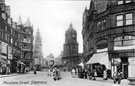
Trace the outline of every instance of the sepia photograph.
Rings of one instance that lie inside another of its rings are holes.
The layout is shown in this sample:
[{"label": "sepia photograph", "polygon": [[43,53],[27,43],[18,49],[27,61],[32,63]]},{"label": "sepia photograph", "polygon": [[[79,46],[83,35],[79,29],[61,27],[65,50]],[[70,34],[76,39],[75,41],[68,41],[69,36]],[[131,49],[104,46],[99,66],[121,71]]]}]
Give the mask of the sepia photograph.
[{"label": "sepia photograph", "polygon": [[0,0],[0,86],[135,86],[135,0]]}]

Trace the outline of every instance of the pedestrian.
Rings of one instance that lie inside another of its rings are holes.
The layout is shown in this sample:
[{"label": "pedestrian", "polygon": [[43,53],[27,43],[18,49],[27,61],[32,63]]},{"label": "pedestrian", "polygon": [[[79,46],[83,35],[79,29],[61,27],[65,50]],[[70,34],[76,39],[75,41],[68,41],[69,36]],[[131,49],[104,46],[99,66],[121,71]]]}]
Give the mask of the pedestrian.
[{"label": "pedestrian", "polygon": [[84,78],[87,79],[87,70],[85,68],[83,74],[84,72]]},{"label": "pedestrian", "polygon": [[75,70],[76,69],[72,68],[71,72],[73,79],[75,76]]},{"label": "pedestrian", "polygon": [[103,80],[107,80],[107,70],[104,70],[103,73]]},{"label": "pedestrian", "polygon": [[121,75],[120,69],[118,72],[114,72],[113,76],[114,82],[114,83],[118,82],[119,85],[121,81],[121,79],[122,73]]},{"label": "pedestrian", "polygon": [[93,70],[94,78],[93,76],[94,79],[92,80],[96,80],[97,74],[96,70]]},{"label": "pedestrian", "polygon": [[36,67],[34,67],[34,74],[37,74],[36,69]]},{"label": "pedestrian", "polygon": [[58,74],[58,79],[59,81],[62,77],[61,78],[61,73],[59,68],[57,68]]},{"label": "pedestrian", "polygon": [[118,74],[118,84],[122,83],[121,82],[122,73],[121,73],[119,69]]},{"label": "pedestrian", "polygon": [[51,76],[51,69],[49,67],[48,72],[48,76]]},{"label": "pedestrian", "polygon": [[53,77],[54,81],[59,80],[59,73],[57,72],[59,72],[57,68],[55,67],[53,71]]}]

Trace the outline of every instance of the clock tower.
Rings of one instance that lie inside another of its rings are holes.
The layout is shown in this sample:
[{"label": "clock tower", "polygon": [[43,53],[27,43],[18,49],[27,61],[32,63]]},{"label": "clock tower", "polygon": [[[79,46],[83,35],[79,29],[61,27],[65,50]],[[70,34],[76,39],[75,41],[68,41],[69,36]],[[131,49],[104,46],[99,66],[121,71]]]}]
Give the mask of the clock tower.
[{"label": "clock tower", "polygon": [[74,29],[72,24],[70,24],[68,29],[65,33],[65,41],[63,49],[63,58],[62,58],[64,63],[67,67],[69,69],[73,67],[76,67],[79,61],[78,45],[77,38],[77,33],[75,29]]}]

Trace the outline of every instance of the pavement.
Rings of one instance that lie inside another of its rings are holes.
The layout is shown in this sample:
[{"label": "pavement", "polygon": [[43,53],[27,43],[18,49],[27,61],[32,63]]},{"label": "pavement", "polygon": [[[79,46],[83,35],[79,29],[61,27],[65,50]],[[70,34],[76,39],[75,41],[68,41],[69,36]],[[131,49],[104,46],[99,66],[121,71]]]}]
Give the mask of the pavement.
[{"label": "pavement", "polygon": [[0,78],[8,77],[21,75],[30,74],[34,72],[31,72],[33,71],[29,72],[22,74],[24,73],[20,74],[22,73],[17,73],[5,74],[2,75],[1,73]]},{"label": "pavement", "polygon": [[[101,77],[96,77],[96,80],[92,80],[90,81],[94,81],[105,82],[110,83],[114,83],[113,80],[113,79],[102,80],[104,79]],[[122,79],[120,84],[123,85],[129,85],[129,80],[125,79]],[[89,78],[85,79],[88,80],[90,80]],[[74,77],[77,78],[79,77]],[[81,78],[80,77],[80,79],[81,79]],[[116,84],[117,84],[117,83],[116,82]]]}]

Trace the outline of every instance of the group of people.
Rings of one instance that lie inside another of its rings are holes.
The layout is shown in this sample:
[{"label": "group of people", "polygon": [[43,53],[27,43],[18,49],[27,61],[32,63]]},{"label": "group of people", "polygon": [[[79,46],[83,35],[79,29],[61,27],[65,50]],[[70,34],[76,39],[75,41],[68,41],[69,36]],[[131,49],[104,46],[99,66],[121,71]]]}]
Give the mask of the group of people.
[{"label": "group of people", "polygon": [[[86,79],[89,78],[91,80],[96,80],[97,75],[98,77],[97,73],[96,69],[95,69],[91,71],[85,68],[81,69],[81,70],[74,68],[71,69],[71,74],[73,78],[76,76],[78,76],[78,78],[82,78]],[[112,79],[113,79],[114,83],[118,82],[118,84],[120,84],[123,73],[122,72],[121,73],[119,69],[118,72],[114,72]],[[107,80],[109,76],[108,75],[108,71],[105,69],[103,72],[103,80]]]},{"label": "group of people", "polygon": [[54,81],[59,80],[63,77],[61,77],[60,69],[56,67],[52,69],[49,68],[48,71],[48,76],[53,76]]},{"label": "group of people", "polygon": [[114,72],[113,77],[114,83],[118,82],[119,85],[121,82],[122,77],[123,73],[121,71],[120,73],[120,69],[118,72]]},{"label": "group of people", "polygon": [[[86,79],[89,78],[91,80],[96,80],[97,75],[97,71],[95,69],[91,71],[85,68],[81,69],[76,69],[75,71],[74,67],[71,71],[72,76],[74,77],[76,75],[79,77],[77,78],[82,78]],[[74,74],[74,72],[75,72],[75,73]]]},{"label": "group of people", "polygon": [[3,74],[10,74],[10,68],[6,66],[2,66],[0,69],[0,73]]}]

